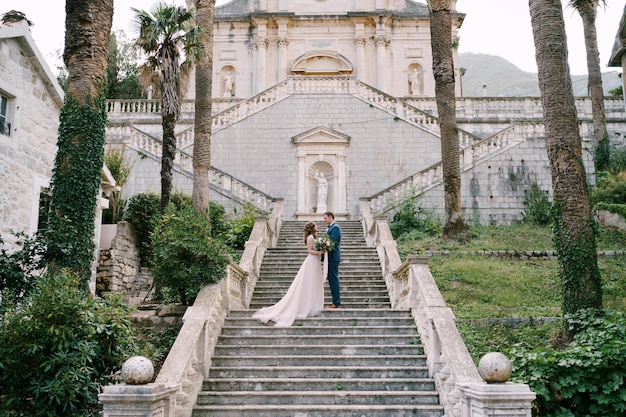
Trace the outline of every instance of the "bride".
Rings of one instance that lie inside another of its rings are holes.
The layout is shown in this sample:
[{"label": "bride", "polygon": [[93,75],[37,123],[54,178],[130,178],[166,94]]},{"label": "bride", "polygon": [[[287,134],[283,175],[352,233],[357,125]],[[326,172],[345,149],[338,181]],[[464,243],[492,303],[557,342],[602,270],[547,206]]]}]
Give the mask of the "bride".
[{"label": "bride", "polygon": [[316,237],[317,227],[313,221],[305,224],[303,240],[307,247],[308,255],[302,264],[297,274],[286,293],[281,300],[272,306],[262,308],[255,312],[252,317],[264,323],[271,321],[275,322],[275,327],[289,327],[297,319],[302,319],[319,314],[323,308],[324,296],[323,290],[324,278],[320,255],[325,252],[314,249],[314,241]]}]

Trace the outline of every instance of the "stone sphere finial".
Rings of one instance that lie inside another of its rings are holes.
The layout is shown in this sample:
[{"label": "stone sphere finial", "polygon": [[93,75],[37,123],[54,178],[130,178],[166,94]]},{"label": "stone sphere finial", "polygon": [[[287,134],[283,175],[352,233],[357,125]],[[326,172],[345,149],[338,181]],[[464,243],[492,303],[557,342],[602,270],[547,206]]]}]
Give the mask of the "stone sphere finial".
[{"label": "stone sphere finial", "polygon": [[126,362],[122,365],[121,374],[122,383],[123,382],[130,385],[138,385],[150,383],[154,375],[154,366],[150,360],[142,356],[134,356],[125,361]]},{"label": "stone sphere finial", "polygon": [[499,352],[491,352],[484,355],[479,361],[478,370],[479,374],[486,383],[503,383],[508,381],[512,373],[512,365],[508,358],[503,354]]}]

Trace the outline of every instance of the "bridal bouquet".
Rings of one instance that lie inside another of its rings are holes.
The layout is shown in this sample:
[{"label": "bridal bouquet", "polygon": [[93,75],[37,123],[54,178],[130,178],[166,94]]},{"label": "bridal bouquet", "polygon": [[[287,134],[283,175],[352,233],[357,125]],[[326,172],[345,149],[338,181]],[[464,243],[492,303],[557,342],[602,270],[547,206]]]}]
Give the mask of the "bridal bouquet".
[{"label": "bridal bouquet", "polygon": [[328,251],[332,251],[334,248],[335,244],[336,243],[332,241],[328,235],[324,235],[326,236],[319,237],[314,240],[314,248],[319,251],[324,250]]}]

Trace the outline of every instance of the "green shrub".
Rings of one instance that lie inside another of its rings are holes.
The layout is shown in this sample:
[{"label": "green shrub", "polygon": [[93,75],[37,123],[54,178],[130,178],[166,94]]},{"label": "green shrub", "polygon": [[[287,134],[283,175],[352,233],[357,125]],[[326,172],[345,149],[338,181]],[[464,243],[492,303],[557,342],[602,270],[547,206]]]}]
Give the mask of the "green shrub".
[{"label": "green shrub", "polygon": [[422,236],[436,236],[442,233],[443,229],[443,225],[441,220],[434,211],[423,208],[416,203],[414,199],[410,198],[400,205],[398,211],[394,214],[389,226],[393,237],[402,240],[401,236],[405,234],[410,234],[411,239],[418,239]]},{"label": "green shrub", "polygon": [[605,172],[597,175],[597,186],[592,194],[591,199],[594,204],[602,203],[617,204],[626,204],[626,175],[622,174],[615,175]]},{"label": "green shrub", "polygon": [[541,190],[536,182],[533,182],[530,190],[526,193],[524,201],[524,210],[522,214],[523,220],[526,223],[544,226],[550,224],[551,220],[551,214],[552,204],[549,199],[547,191]]},{"label": "green shrub", "polygon": [[609,158],[608,167],[607,166],[608,171],[614,175],[617,175],[622,172],[626,171],[626,148],[615,149],[611,149]]},{"label": "green shrub", "polygon": [[160,216],[160,198],[157,194],[151,193],[141,193],[133,196],[129,198],[124,212],[123,219],[131,224],[138,240],[138,248],[140,259],[141,266],[148,266],[150,260],[152,255],[152,249],[151,236]]},{"label": "green shrub", "polygon": [[224,242],[230,247],[236,250],[243,250],[245,247],[245,242],[248,240],[254,226],[256,219],[257,211],[252,205],[247,204],[243,206],[241,215],[230,220],[227,225],[228,229],[224,237]]},{"label": "green shrub", "polygon": [[226,219],[225,210],[224,206],[214,201],[209,201],[210,218],[211,232],[211,236],[223,240],[225,236],[228,229],[228,225]]},{"label": "green shrub", "polygon": [[626,319],[621,312],[609,311],[599,314],[594,310],[583,310],[576,315],[566,317],[564,321],[568,334],[575,334],[573,341],[566,348],[559,350],[548,347],[542,347],[530,350],[520,346],[512,349],[513,376],[516,381],[528,383],[531,389],[538,394],[535,401],[536,415],[549,417],[566,416],[578,417],[595,416],[622,416],[626,414],[626,327]]},{"label": "green shrub", "polygon": [[113,373],[119,369],[124,360],[135,353],[135,331],[128,317],[128,310],[122,305],[120,297],[99,301],[89,299],[78,284],[78,276],[62,273],[57,275],[49,274],[39,279],[29,299],[18,307],[7,309],[0,322],[0,391],[4,397],[0,405],[0,410],[18,415],[40,417],[59,416],[82,417],[89,415],[97,415],[97,397],[99,385],[111,382]]},{"label": "green shrub", "polygon": [[3,246],[3,240],[0,236],[0,292],[2,292],[0,299],[0,312],[4,311],[4,307],[15,304],[28,295],[35,285],[36,279],[40,277],[45,269],[45,265],[43,261],[45,253],[45,244],[42,237],[31,237],[24,233],[14,233],[17,249],[11,252],[7,251]]},{"label": "green shrub", "polygon": [[210,224],[206,217],[201,213],[190,207],[183,207],[179,209],[170,203],[155,230],[153,241],[152,273],[156,284],[171,288],[177,291],[183,304],[191,304],[203,284],[219,282],[226,274],[226,267],[228,263],[227,248],[218,240],[210,237]]}]

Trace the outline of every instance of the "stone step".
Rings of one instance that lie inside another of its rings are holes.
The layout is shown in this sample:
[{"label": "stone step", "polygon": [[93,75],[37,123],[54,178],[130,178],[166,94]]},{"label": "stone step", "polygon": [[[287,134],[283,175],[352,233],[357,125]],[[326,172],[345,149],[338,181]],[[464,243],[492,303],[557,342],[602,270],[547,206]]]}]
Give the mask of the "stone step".
[{"label": "stone step", "polygon": [[282,356],[305,355],[303,356],[322,355],[330,356],[335,355],[380,355],[386,357],[386,355],[424,355],[423,345],[417,344],[394,345],[378,344],[345,345],[337,344],[307,344],[307,340],[303,340],[298,344],[280,344],[276,345],[260,344],[255,344],[253,340],[248,344],[218,344],[215,349],[215,354],[219,356],[262,356],[271,357],[275,355]]},{"label": "stone step", "polygon": [[[355,289],[345,288],[342,285],[341,292],[342,299],[350,300],[356,302],[361,302],[377,300],[389,301],[389,297],[386,290],[382,289],[367,291],[359,291]],[[265,302],[269,302],[270,305],[275,303],[279,299],[287,292],[287,285],[265,287],[254,291],[253,296],[253,301],[258,304]],[[326,297],[330,296],[330,290],[326,287],[323,292]]]},{"label": "stone step", "polygon": [[[342,277],[340,277],[342,290],[346,289],[353,290],[366,289],[382,291],[386,291],[386,284],[381,279],[377,279],[374,277],[364,277],[360,276],[356,277],[346,277],[342,275]],[[273,277],[265,276],[256,285],[255,290],[260,289],[274,288],[277,286],[285,286],[286,282],[288,286],[292,282],[294,277],[279,276]]]},{"label": "stone step", "polygon": [[[384,289],[368,291],[360,291],[353,289],[347,289],[342,286],[341,291],[341,298],[350,301],[378,301],[389,302],[389,298],[387,293]],[[253,294],[257,302],[268,302],[268,306],[277,302],[286,292],[286,287],[275,287],[273,288],[256,289]],[[325,289],[324,293],[326,297],[330,296],[330,289]]]},{"label": "stone step", "polygon": [[[339,404],[305,405],[297,404],[280,406],[252,404],[253,405],[206,405],[198,406],[194,409],[192,417],[209,417],[213,416],[226,417],[443,417],[443,407],[438,405],[391,405],[369,404],[363,405]],[[367,393],[351,395],[337,391],[334,395],[338,402],[347,401],[359,395],[367,396]],[[283,394],[273,393],[274,396]]]},{"label": "stone step", "polygon": [[[331,392],[339,390],[346,391],[398,391],[403,392],[428,391],[431,398],[431,404],[437,402],[437,394],[432,392],[436,390],[434,380],[430,378],[351,378],[339,376],[328,378],[297,378],[293,377],[279,378],[262,378],[256,377],[246,378],[206,378],[203,385],[203,391],[214,392],[251,391],[269,391],[275,394],[278,391],[282,392],[295,391],[301,392],[312,391],[322,391]],[[302,398],[297,402],[304,402]]]},{"label": "stone step", "polygon": [[[324,309],[318,316],[300,320],[302,322],[311,320],[316,321],[321,319],[332,318],[334,319],[339,318],[375,318],[379,317],[384,318],[395,318],[399,317],[404,318],[410,318],[411,314],[409,310],[392,310],[388,308],[373,309],[368,308],[356,309]],[[252,309],[242,309],[238,310],[234,309],[229,312],[229,318],[244,317],[249,317],[256,311]]]},{"label": "stone step", "polygon": [[347,346],[374,345],[382,345],[387,347],[397,345],[417,345],[419,342],[414,335],[375,335],[369,334],[365,335],[361,334],[353,335],[290,335],[264,335],[254,334],[242,336],[235,335],[231,336],[221,334],[218,339],[218,346],[244,345],[249,344],[259,345],[290,346],[305,344],[312,346],[336,345]]},{"label": "stone step", "polygon": [[[343,310],[352,309],[372,308],[373,309],[386,308],[390,308],[391,306],[389,301],[378,301],[374,300],[372,301],[366,300],[360,301],[348,302],[344,301],[343,296],[342,297],[341,306]],[[266,304],[268,303],[259,303],[254,301],[254,298],[250,304],[250,308],[256,310],[274,304],[274,303]],[[324,301],[324,305],[329,305],[332,301],[330,297],[326,297]]]},{"label": "stone step", "polygon": [[[301,327],[323,327],[346,326],[363,326],[369,328],[380,326],[384,327],[397,326],[410,326],[415,328],[413,320],[405,317],[326,317],[322,318],[318,316],[297,321],[297,325]],[[225,326],[234,326],[251,328],[267,326],[265,324],[251,317],[252,313],[251,310],[249,315],[235,317],[229,314],[224,323]]]},{"label": "stone step", "polygon": [[[344,354],[335,356],[331,355],[308,355],[304,354],[292,355],[273,355],[265,348],[268,354],[255,356],[250,353],[249,355],[237,356],[230,351],[230,355],[213,355],[212,364],[218,367],[241,367],[245,368],[257,366],[266,366],[276,368],[281,366],[285,367],[336,368],[342,369],[353,367],[366,367],[372,369],[401,367],[407,369],[426,369],[426,356],[422,354],[402,354],[382,354],[380,348],[373,354],[361,354],[365,349],[359,349],[359,355]],[[427,377],[421,371],[415,374],[416,377]],[[259,354],[265,352],[261,350]]]},{"label": "stone step", "polygon": [[[428,370],[426,366],[349,366],[298,365],[294,366],[262,366],[256,365],[252,366],[246,365],[226,366],[213,364],[209,373],[209,378],[309,378],[313,375],[317,378],[321,378],[325,379],[332,378],[393,378],[397,379],[404,378],[428,378]],[[317,359],[323,364],[323,359]]]},{"label": "stone step", "polygon": [[436,391],[409,391],[403,392],[373,391],[348,391],[338,390],[334,391],[281,392],[278,396],[276,392],[251,390],[251,391],[217,392],[203,392],[198,397],[198,405],[236,405],[244,398],[258,405],[287,405],[369,405],[374,404],[397,405],[437,405],[439,398]]},{"label": "stone step", "polygon": [[305,335],[309,336],[314,335],[324,336],[339,335],[343,336],[382,335],[386,335],[389,337],[395,337],[399,335],[412,335],[417,337],[417,329],[413,326],[373,326],[369,327],[359,326],[302,326],[298,323],[288,328],[275,328],[269,325],[263,327],[255,326],[250,327],[244,326],[237,326],[227,325],[223,327],[222,335],[229,336],[266,336],[273,335],[277,337],[288,336],[299,337]]}]

